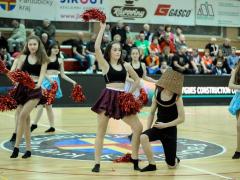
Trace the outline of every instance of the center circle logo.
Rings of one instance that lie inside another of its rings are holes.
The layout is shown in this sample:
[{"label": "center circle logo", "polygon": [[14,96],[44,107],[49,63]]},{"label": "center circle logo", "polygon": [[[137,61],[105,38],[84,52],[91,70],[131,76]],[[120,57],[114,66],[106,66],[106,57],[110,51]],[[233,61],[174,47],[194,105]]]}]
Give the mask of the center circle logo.
[{"label": "center circle logo", "polygon": [[[32,154],[36,156],[40,156],[44,157],[65,159],[80,160],[94,160],[94,143],[96,135],[92,133],[88,134],[62,134],[44,135],[32,136]],[[188,139],[183,138],[179,138],[177,142],[177,156],[181,159],[192,159],[208,157],[219,155],[225,152],[225,150],[222,146],[204,141]],[[131,144],[126,135],[120,134],[106,134],[104,141],[104,146],[102,155],[101,159],[104,161],[112,161],[122,156],[127,153],[131,153]],[[151,143],[154,153],[154,157],[156,161],[162,161],[165,159],[162,145],[159,140]],[[6,141],[2,143],[2,147],[7,150],[12,150],[14,145],[10,141]],[[146,157],[142,149],[140,147],[139,154],[139,159],[146,160]],[[20,145],[20,152],[24,154],[25,148],[25,140]]]}]

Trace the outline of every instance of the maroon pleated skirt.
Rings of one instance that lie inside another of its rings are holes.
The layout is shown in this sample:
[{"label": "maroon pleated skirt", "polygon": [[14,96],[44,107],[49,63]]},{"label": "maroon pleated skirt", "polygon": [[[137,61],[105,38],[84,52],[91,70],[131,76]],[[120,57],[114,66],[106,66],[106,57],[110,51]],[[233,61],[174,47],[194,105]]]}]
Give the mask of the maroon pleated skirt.
[{"label": "maroon pleated skirt", "polygon": [[118,97],[120,93],[123,93],[123,91],[114,90],[105,88],[106,89],[103,89],[96,103],[92,106],[91,110],[99,114],[100,113],[104,111],[105,111],[105,115],[109,117],[109,118],[113,118],[117,120],[121,119],[126,115],[125,113],[121,111],[118,100]]},{"label": "maroon pleated skirt", "polygon": [[46,104],[47,100],[43,94],[42,95],[42,90],[41,88],[35,89],[29,89],[28,87],[21,85],[23,84],[18,84],[17,89],[16,87],[15,95],[14,93],[13,97],[17,102],[18,105],[23,105],[27,102],[32,99],[40,99],[39,103],[37,104]]}]

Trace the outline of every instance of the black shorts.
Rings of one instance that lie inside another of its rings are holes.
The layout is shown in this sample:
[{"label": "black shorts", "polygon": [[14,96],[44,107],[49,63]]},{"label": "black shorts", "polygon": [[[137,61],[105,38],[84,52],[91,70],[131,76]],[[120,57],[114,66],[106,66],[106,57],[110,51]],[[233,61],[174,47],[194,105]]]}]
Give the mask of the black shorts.
[{"label": "black shorts", "polygon": [[176,156],[177,146],[177,130],[176,125],[175,127],[171,127],[163,129],[159,129],[154,127],[143,132],[143,134],[145,134],[149,137],[149,141],[151,142],[153,141],[160,140],[162,144],[164,150],[165,156],[165,160],[168,165],[173,166],[175,165]]}]

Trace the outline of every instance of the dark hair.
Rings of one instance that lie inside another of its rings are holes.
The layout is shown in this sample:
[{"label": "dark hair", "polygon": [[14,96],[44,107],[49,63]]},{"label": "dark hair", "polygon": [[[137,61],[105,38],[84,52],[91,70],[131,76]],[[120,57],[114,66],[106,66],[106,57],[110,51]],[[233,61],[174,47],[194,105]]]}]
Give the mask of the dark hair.
[{"label": "dark hair", "polygon": [[36,52],[37,62],[37,64],[42,64],[46,62],[49,62],[49,59],[46,53],[46,51],[43,44],[38,36],[32,35],[33,36],[29,36],[27,40],[23,50],[22,53],[22,54],[27,55],[31,54],[30,53],[28,46],[29,41],[32,40],[36,40],[38,43],[38,48]]},{"label": "dark hair", "polygon": [[104,57],[106,60],[106,61],[110,63],[110,57],[111,59],[110,55],[111,57],[111,51],[113,44],[119,44],[121,48],[121,55],[118,61],[118,65],[119,63],[122,64],[123,63],[122,54],[122,48],[120,43],[115,41],[113,41],[109,43],[106,48],[104,53]]},{"label": "dark hair", "polygon": [[240,85],[240,62],[239,60],[236,66],[235,75],[235,83],[234,84]]},{"label": "dark hair", "polygon": [[[139,48],[135,47],[132,47],[130,51],[130,63],[132,60],[131,55],[132,51],[136,49],[139,53],[139,54],[140,55],[140,51]],[[140,56],[139,56],[139,59],[138,59],[140,63],[141,59],[140,61]]]},{"label": "dark hair", "polygon": [[53,41],[52,45],[51,43],[47,51],[47,55],[50,56],[51,55],[51,51],[56,45],[58,47],[59,51],[59,53],[57,55],[58,59],[60,56],[60,45],[58,41]]},{"label": "dark hair", "polygon": [[164,28],[166,32],[169,27],[171,28],[171,25],[165,25],[165,28]]}]

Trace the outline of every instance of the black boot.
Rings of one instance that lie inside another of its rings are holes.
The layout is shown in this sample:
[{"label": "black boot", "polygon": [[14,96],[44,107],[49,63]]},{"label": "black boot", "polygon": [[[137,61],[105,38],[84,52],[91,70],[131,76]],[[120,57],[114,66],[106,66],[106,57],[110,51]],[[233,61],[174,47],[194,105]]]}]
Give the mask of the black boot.
[{"label": "black boot", "polygon": [[156,165],[150,164],[149,165],[142,169],[141,168],[141,172],[152,171],[156,171]]},{"label": "black boot", "polygon": [[19,153],[19,148],[15,147],[14,147],[12,154],[10,157],[11,158],[17,158]]},{"label": "black boot", "polygon": [[32,124],[31,127],[31,132],[32,132],[38,127],[37,124]]},{"label": "black boot", "polygon": [[49,129],[45,131],[45,133],[54,132],[55,132],[55,128],[54,127],[50,127]]},{"label": "black boot", "polygon": [[12,142],[15,142],[16,140],[16,133],[13,133],[11,139],[8,141]]},{"label": "black boot", "polygon": [[100,172],[100,164],[95,164],[95,165],[92,170],[92,172]]},{"label": "black boot", "polygon": [[236,151],[232,157],[232,159],[240,159],[240,152],[238,152]]},{"label": "black boot", "polygon": [[31,156],[31,151],[26,151],[24,155],[21,157],[24,159],[30,158]]},{"label": "black boot", "polygon": [[134,166],[134,170],[136,170],[140,171],[141,170],[138,165],[139,161],[138,159],[132,159],[131,157],[131,162],[132,162]]}]

